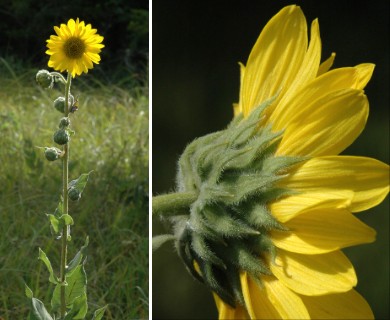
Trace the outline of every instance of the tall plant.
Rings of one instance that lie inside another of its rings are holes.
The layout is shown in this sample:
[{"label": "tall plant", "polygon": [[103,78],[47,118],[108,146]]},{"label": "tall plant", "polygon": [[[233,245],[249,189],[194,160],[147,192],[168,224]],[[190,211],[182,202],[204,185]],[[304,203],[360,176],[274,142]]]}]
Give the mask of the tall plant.
[{"label": "tall plant", "polygon": [[[89,241],[87,236],[84,244],[72,259],[68,262],[68,244],[71,240],[70,228],[75,222],[69,211],[69,200],[76,201],[80,199],[89,177],[89,173],[82,174],[76,179],[69,182],[70,141],[75,132],[71,128],[71,118],[78,109],[77,101],[71,93],[71,83],[73,78],[92,69],[94,63],[98,64],[100,60],[100,52],[103,47],[103,37],[97,34],[97,30],[77,19],[70,19],[67,24],[63,24],[59,27],[54,27],[56,34],[51,36],[47,43],[48,50],[46,52],[50,57],[48,65],[57,71],[51,72],[41,69],[36,76],[37,83],[43,88],[51,89],[57,81],[65,86],[64,96],[58,97],[54,102],[54,108],[64,114],[59,121],[58,128],[53,135],[53,141],[63,148],[51,147],[44,147],[45,158],[49,161],[62,160],[62,194],[58,205],[53,214],[47,214],[53,236],[60,241],[61,258],[59,265],[59,272],[56,274],[48,257],[44,251],[39,248],[39,258],[46,266],[49,272],[49,282],[55,285],[51,301],[51,313],[48,312],[42,301],[34,297],[31,289],[26,284],[26,295],[31,301],[30,319],[39,320],[56,320],[85,319],[88,310],[87,297],[87,276],[84,268],[85,260],[85,252]],[[106,306],[95,311],[92,320],[102,319]],[[60,72],[67,72],[66,79]]]}]

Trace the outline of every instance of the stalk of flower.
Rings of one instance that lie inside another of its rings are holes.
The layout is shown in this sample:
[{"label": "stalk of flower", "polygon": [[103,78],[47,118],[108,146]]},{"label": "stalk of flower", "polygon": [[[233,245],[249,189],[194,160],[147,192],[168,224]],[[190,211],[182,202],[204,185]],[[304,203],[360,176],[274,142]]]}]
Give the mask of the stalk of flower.
[{"label": "stalk of flower", "polygon": [[177,192],[153,197],[153,214],[171,222],[173,226],[173,234],[156,236],[153,245],[155,249],[168,240],[173,240],[177,251],[188,271],[213,292],[220,319],[373,319],[374,315],[365,299],[354,289],[357,279],[353,266],[341,250],[346,247],[375,241],[375,231],[357,218],[354,214],[374,207],[382,202],[389,192],[389,166],[372,158],[338,155],[355,140],[364,128],[368,115],[368,100],[363,90],[371,77],[375,65],[369,63],[331,70],[335,53],[321,64],[321,44],[318,21],[312,21],[310,41],[308,41],[306,20],[300,8],[294,5],[284,8],[267,23],[251,52],[246,65],[241,64],[241,83],[239,101],[234,107],[235,117],[227,128],[200,138],[189,144],[178,161]]},{"label": "stalk of flower", "polygon": [[[44,153],[48,161],[62,160],[62,194],[58,205],[54,213],[48,215],[52,233],[61,243],[61,256],[59,276],[56,276],[50,261],[45,253],[39,248],[39,259],[43,261],[49,272],[49,281],[55,285],[51,301],[51,313],[48,312],[43,302],[34,297],[30,288],[26,284],[26,295],[31,301],[30,318],[39,320],[62,319],[85,319],[88,310],[87,297],[87,279],[84,267],[86,260],[85,252],[89,241],[88,236],[84,244],[71,261],[68,262],[68,244],[71,240],[70,231],[70,226],[74,224],[74,220],[69,213],[69,200],[76,201],[80,199],[89,177],[89,173],[82,174],[76,179],[69,182],[69,170],[70,140],[75,133],[71,128],[71,118],[77,110],[77,102],[71,93],[71,80],[77,75],[85,73],[100,61],[100,52],[103,47],[103,37],[97,34],[97,30],[77,19],[70,19],[67,24],[63,24],[59,27],[54,27],[56,34],[51,36],[47,43],[48,50],[46,52],[50,57],[48,66],[58,71],[50,72],[46,70],[40,70],[36,77],[37,83],[44,88],[51,89],[56,81],[64,85],[64,96],[57,98],[53,104],[55,109],[64,115],[59,122],[58,128],[53,135],[53,140],[57,145],[62,146],[62,150],[55,147],[46,147]],[[95,311],[92,318],[95,320],[102,319],[106,306]],[[67,72],[66,79],[60,72]]]}]

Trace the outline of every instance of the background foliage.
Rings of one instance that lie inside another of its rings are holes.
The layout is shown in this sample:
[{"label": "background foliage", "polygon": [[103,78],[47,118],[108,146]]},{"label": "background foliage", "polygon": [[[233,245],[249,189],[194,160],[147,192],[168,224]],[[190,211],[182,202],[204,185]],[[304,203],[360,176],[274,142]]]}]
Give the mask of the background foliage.
[{"label": "background foliage", "polygon": [[[375,157],[389,164],[389,2],[380,0],[358,3],[351,1],[323,1],[299,0],[294,2],[281,0],[269,1],[236,0],[232,1],[189,1],[153,1],[153,125],[153,194],[171,191],[174,187],[177,160],[187,144],[195,138],[224,128],[233,116],[232,103],[237,102],[239,89],[239,61],[245,63],[253,45],[266,22],[284,6],[295,3],[301,7],[309,24],[318,16],[322,41],[322,56],[325,60],[332,52],[336,52],[335,67],[351,66],[365,62],[376,63],[374,75],[365,90],[370,102],[370,114],[366,128],[354,144],[343,153]],[[192,279],[175,253],[170,243],[153,254],[153,319],[195,319],[216,318],[217,314],[212,295],[200,284]],[[359,281],[357,288],[372,306],[376,319],[387,319],[389,315],[389,203],[388,198],[382,205],[357,216],[378,231],[376,243],[351,248],[345,251],[354,264]],[[160,233],[165,227],[155,221],[153,232]]]},{"label": "background foliage", "polygon": [[60,85],[56,90],[41,90],[35,83],[35,73],[42,68],[47,68],[46,41],[54,32],[53,26],[77,17],[91,23],[105,38],[101,64],[73,81],[72,92],[79,100],[79,109],[71,121],[76,134],[71,143],[70,179],[76,179],[80,174],[93,170],[80,202],[70,204],[70,213],[75,220],[69,252],[70,258],[76,253],[88,234],[90,238],[86,268],[88,279],[88,298],[90,311],[109,303],[104,319],[148,319],[148,139],[149,98],[148,92],[148,5],[146,1],[119,0],[105,1],[35,1],[25,0],[5,1],[0,2],[0,253],[0,320],[26,319],[28,312],[28,301],[24,293],[24,282],[29,285],[35,296],[48,304],[53,288],[48,282],[48,271],[38,259],[38,247],[45,251],[52,261],[56,272],[59,268],[59,241],[53,240],[45,213],[54,213],[61,191],[61,163],[46,161],[39,146],[51,146],[53,133],[61,116],[52,106],[52,101],[64,91]]}]

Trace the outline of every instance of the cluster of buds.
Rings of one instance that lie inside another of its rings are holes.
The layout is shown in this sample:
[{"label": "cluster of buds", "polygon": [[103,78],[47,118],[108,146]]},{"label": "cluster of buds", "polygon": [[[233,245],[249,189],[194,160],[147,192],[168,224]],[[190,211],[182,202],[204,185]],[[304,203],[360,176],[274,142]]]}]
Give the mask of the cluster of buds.
[{"label": "cluster of buds", "polygon": [[[53,136],[53,140],[56,144],[61,145],[66,145],[70,141],[70,137],[74,132],[69,128],[70,124],[70,120],[69,117],[62,117],[58,126],[59,129],[54,132]],[[44,89],[52,89],[55,82],[59,81],[64,82],[63,77],[59,74],[54,72],[50,72],[46,70],[39,70],[36,76],[36,82]],[[64,152],[55,147],[45,147],[45,156],[48,161],[54,161],[63,157],[64,156]],[[54,101],[53,105],[56,110],[64,114],[68,114],[69,112],[66,113],[65,110],[66,105],[64,96],[60,96]],[[69,93],[68,104],[67,103],[69,111],[74,104],[75,98]]]}]

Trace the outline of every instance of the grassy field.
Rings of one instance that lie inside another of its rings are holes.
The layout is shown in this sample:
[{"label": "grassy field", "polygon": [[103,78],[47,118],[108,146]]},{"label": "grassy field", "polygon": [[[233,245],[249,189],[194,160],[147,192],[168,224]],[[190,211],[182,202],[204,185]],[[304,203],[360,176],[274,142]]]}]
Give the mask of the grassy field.
[{"label": "grassy field", "polygon": [[[70,179],[75,179],[81,174],[93,170],[80,202],[70,204],[70,213],[76,222],[72,230],[72,241],[69,247],[69,258],[76,254],[88,234],[90,239],[87,263],[89,314],[99,306],[109,305],[104,319],[137,319],[148,318],[148,102],[147,86],[138,86],[126,90],[117,85],[105,85],[90,75],[73,80],[72,94],[79,97],[79,111],[72,117],[72,127],[76,133],[72,138],[70,149]],[[42,150],[36,147],[53,146],[52,136],[62,115],[52,107],[52,101],[62,93],[62,87],[52,90],[42,90],[34,82],[36,70],[28,71],[17,71],[2,59],[0,63],[0,282],[0,320],[27,319],[29,302],[24,293],[24,283],[28,284],[36,297],[49,306],[53,287],[48,282],[48,273],[42,262],[38,260],[38,247],[42,248],[51,260],[55,271],[59,271],[59,257],[60,243],[51,236],[49,224],[45,213],[53,213],[58,203],[61,190],[61,162],[46,162]]]}]

